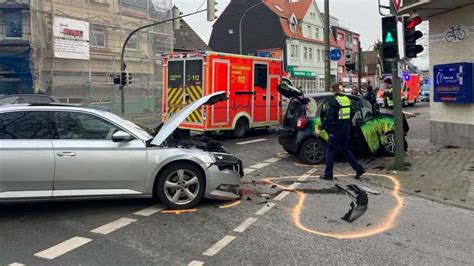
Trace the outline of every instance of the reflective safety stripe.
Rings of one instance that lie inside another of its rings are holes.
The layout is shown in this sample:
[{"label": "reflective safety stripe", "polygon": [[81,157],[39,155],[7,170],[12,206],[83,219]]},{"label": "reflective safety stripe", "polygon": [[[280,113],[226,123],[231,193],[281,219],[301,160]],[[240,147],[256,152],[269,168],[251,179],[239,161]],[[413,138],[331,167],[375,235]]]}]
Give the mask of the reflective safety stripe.
[{"label": "reflective safety stripe", "polygon": [[337,100],[340,106],[339,115],[339,120],[346,120],[350,119],[350,113],[351,109],[350,104],[351,106],[350,99],[346,96],[336,96],[336,100]]},{"label": "reflective safety stripe", "polygon": [[[387,95],[387,103],[388,107],[393,107],[394,105],[394,103],[392,99],[391,100]],[[393,88],[390,88],[389,93],[390,93],[392,94],[392,98],[393,98]]]}]

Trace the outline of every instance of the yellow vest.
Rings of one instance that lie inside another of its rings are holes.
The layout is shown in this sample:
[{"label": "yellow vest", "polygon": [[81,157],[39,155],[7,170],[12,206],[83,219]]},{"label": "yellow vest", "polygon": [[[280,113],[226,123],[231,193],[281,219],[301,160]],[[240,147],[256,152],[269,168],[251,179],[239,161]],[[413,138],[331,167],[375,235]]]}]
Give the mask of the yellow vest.
[{"label": "yellow vest", "polygon": [[345,96],[337,96],[335,97],[340,106],[339,115],[339,120],[349,120],[350,118],[351,107],[351,103],[349,97]]}]

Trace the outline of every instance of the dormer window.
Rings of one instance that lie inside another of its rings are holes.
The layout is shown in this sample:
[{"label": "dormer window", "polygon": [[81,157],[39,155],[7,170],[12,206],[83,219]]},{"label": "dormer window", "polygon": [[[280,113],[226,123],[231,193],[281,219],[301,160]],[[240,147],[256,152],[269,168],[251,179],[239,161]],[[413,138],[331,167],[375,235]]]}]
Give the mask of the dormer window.
[{"label": "dormer window", "polygon": [[289,21],[290,26],[290,30],[294,33],[297,31],[298,21],[296,18],[296,17],[293,13]]}]

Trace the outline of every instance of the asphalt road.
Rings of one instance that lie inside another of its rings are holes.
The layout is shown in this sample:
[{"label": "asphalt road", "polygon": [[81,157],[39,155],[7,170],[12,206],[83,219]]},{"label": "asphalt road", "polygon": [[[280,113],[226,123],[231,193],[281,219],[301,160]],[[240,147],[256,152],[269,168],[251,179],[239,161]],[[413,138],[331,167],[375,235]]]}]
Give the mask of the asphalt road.
[{"label": "asphalt road", "polygon": [[[241,202],[227,208],[219,208],[228,203],[215,201],[206,201],[194,210],[178,214],[158,211],[161,206],[150,200],[116,200],[0,205],[0,265],[15,263],[30,265],[140,265],[144,264],[175,265],[205,265],[334,264],[381,264],[470,265],[474,264],[472,241],[474,237],[474,212],[439,204],[353,180],[351,176],[340,178],[335,182],[344,186],[351,183],[367,186],[382,193],[378,195],[369,194],[368,210],[358,220],[349,223],[340,219],[350,208],[351,197],[334,190],[331,182],[318,180],[322,166],[312,167],[300,164],[295,158],[284,153],[274,136],[259,132],[244,140],[222,140],[227,148],[243,159],[248,173],[243,180],[242,190],[245,195]],[[150,206],[157,207],[139,215],[133,214]],[[262,193],[268,194],[275,199],[265,200]],[[384,178],[388,177],[368,175],[368,178]]]}]

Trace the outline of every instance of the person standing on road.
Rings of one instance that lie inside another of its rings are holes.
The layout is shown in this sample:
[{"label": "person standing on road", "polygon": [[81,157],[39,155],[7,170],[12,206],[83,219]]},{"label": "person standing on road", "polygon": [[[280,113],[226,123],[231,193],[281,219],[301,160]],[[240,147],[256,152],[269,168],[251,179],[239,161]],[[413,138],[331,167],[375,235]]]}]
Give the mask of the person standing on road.
[{"label": "person standing on road", "polygon": [[328,180],[333,180],[333,171],[335,155],[336,151],[340,151],[356,172],[355,178],[358,179],[365,173],[365,171],[361,164],[358,163],[355,157],[349,148],[349,142],[351,126],[351,102],[349,98],[341,93],[342,87],[336,83],[331,86],[331,90],[334,95],[335,96],[328,99],[328,109],[322,123],[322,129],[326,130],[329,136],[327,143],[326,156],[326,167],[324,173],[321,177],[321,179]]},{"label": "person standing on road", "polygon": [[359,92],[359,90],[357,86],[353,86],[351,91],[351,95],[358,97],[362,96],[361,95]]},{"label": "person standing on road", "polygon": [[369,84],[367,88],[367,92],[365,96],[364,97],[365,100],[369,101],[372,106],[376,104],[376,97],[373,91],[373,87],[372,87],[369,82]]},{"label": "person standing on road", "polygon": [[384,101],[385,107],[389,109],[389,110],[393,110],[394,105],[393,96],[393,91],[392,80],[391,78],[387,78],[384,80],[385,88],[386,88],[384,94]]}]

